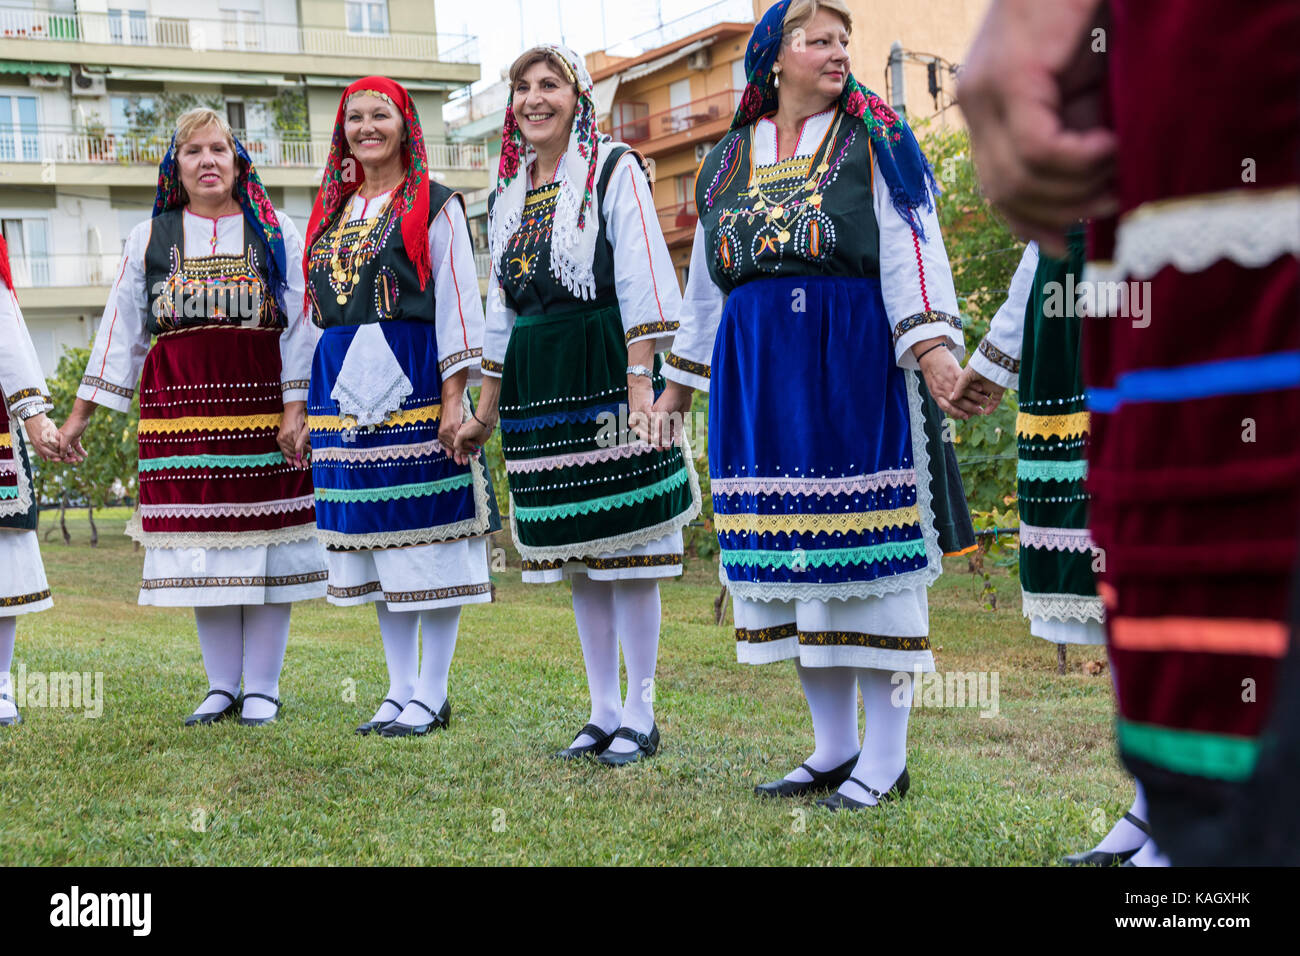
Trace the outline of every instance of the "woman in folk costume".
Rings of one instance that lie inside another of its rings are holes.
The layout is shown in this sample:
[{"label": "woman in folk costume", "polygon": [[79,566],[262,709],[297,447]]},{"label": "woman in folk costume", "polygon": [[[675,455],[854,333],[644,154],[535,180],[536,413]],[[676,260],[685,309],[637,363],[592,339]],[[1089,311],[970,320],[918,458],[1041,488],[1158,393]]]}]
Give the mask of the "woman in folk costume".
[{"label": "woman in folk costume", "polygon": [[[591,693],[590,719],[559,757],[594,756],[607,765],[622,765],[655,754],[660,740],[652,703],[660,624],[659,579],[682,573],[682,527],[699,512],[699,482],[684,443],[664,450],[649,444],[648,418],[659,380],[655,353],[668,345],[677,327],[680,296],[647,181],[635,153],[597,133],[592,81],[578,55],[558,46],[542,46],[525,52],[510,69],[512,100],[506,113],[499,179],[489,210],[492,259],[480,418],[465,427],[461,447],[470,452],[486,441],[499,404],[504,452],[511,489],[511,522],[527,583],[571,579],[574,611]],[[625,700],[619,696],[619,646],[629,678]]]},{"label": "woman in folk costume", "polygon": [[462,605],[491,601],[486,534],[500,525],[482,460],[453,454],[456,431],[471,414],[465,387],[479,376],[483,318],[462,196],[431,180],[417,109],[405,89],[388,78],[371,76],[352,83],[341,98],[324,179],[311,216],[304,267],[314,322],[324,329],[312,364],[309,412],[319,534],[329,556],[329,601],[340,606],[375,602],[390,680],[385,700],[357,732],[391,737],[426,734],[449,723],[448,680]]},{"label": "woman in folk costume", "polygon": [[[1020,571],[1024,615],[1030,619],[1030,633],[1056,644],[1101,645],[1105,641],[1103,604],[1096,591],[1093,568],[1097,556],[1087,526],[1086,449],[1089,418],[1084,402],[1081,353],[1082,320],[1073,297],[1081,284],[1084,261],[1084,235],[1081,227],[1068,233],[1068,258],[1041,257],[1037,243],[1030,241],[1011,280],[1008,298],[990,321],[989,331],[969,360],[955,393],[979,404],[982,415],[994,412],[1007,388],[1019,391],[1017,489],[1020,512]],[[1144,794],[1139,783],[1133,805],[1094,849],[1065,858],[1071,864],[1112,865],[1133,859],[1135,866],[1159,862],[1159,853],[1149,835]]]},{"label": "woman in folk costume", "polygon": [[[847,47],[852,15],[840,0],[782,0],[764,14],[749,40],[745,64],[749,81],[730,132],[707,156],[696,179],[697,229],[680,328],[664,371],[670,382],[656,409],[684,413],[695,388],[710,390],[709,461],[722,576],[734,599],[738,660],[754,664],[794,659],[811,712],[816,748],[803,765],[756,792],[781,797],[839,788],[820,803],[832,809],[861,808],[907,792],[906,737],[912,687],[891,681],[895,672],[932,671],[926,589],[941,572],[941,555],[974,544],[951,444],[938,440],[939,410],[964,419],[976,404],[947,405],[965,348],[951,275],[935,215],[930,170],[907,125],[849,74]],[[866,716],[865,736],[859,753],[856,692],[860,685]]]},{"label": "woman in folk costume", "polygon": [[4,287],[0,291],[0,728],[22,723],[12,691],[10,672],[15,645],[17,615],[48,609],[52,604],[36,534],[37,506],[27,452],[20,438],[20,423],[29,441],[43,460],[61,460],[57,430],[46,414],[53,409],[35,350],[14,293],[7,245],[0,237],[0,276]]},{"label": "woman in folk costume", "polygon": [[162,165],[152,218],[131,230],[72,413],[61,430],[62,447],[80,455],[80,438],[98,405],[126,413],[140,380],[139,506],[126,532],[146,547],[140,605],[193,606],[210,690],[185,725],[208,724],[240,710],[243,725],[269,724],[280,712],[279,680],[288,638],[292,602],[324,595],[325,557],[317,542],[311,476],[307,467],[305,403],[313,334],[302,318],[303,288],[297,264],[302,242],[289,217],[273,208],[248,156],[220,113],[200,107],[182,115]]}]

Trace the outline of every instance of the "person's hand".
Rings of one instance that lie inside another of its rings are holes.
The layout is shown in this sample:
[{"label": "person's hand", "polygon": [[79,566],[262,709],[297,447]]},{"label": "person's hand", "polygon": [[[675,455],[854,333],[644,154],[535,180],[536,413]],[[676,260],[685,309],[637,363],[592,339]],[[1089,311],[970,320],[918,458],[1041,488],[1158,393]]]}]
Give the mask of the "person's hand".
[{"label": "person's hand", "polygon": [[652,382],[647,376],[629,376],[627,399],[628,412],[627,421],[629,426],[643,442],[651,443],[652,433],[652,409],[655,401]]},{"label": "person's hand", "polygon": [[464,465],[479,452],[489,439],[491,435],[491,428],[472,416],[457,428],[454,434],[453,445],[444,447],[459,465]]},{"label": "person's hand", "polygon": [[80,415],[75,410],[57,431],[59,460],[69,463],[80,463],[86,459],[87,454],[81,444],[80,438],[88,426],[89,420],[88,416]]},{"label": "person's hand", "polygon": [[310,462],[310,439],[306,413],[306,403],[302,401],[285,403],[280,430],[277,435],[277,443],[288,464],[300,468],[308,467]]},{"label": "person's hand", "polygon": [[923,356],[919,360],[920,368],[928,390],[945,415],[964,420],[968,418],[975,407],[951,402],[948,397],[953,393],[961,374],[961,368],[946,344],[936,348],[921,342]]},{"label": "person's hand", "polygon": [[62,461],[63,457],[60,446],[58,429],[44,412],[30,417],[24,422],[27,438],[39,457],[45,461]]},{"label": "person's hand", "polygon": [[970,129],[973,158],[987,198],[1004,213],[1013,231],[1039,242],[1044,251],[1059,258],[1065,255],[1064,231],[1076,220],[1113,214],[1117,206],[1113,190],[1116,137],[1101,125],[1101,95],[1106,81],[1105,56],[1105,33],[1094,33],[1102,5],[1100,0],[1061,0],[1048,4],[1037,0],[995,0],[966,58],[958,83],[958,100]]},{"label": "person's hand", "polygon": [[973,402],[979,414],[986,415],[992,414],[999,406],[1006,388],[985,377],[968,364],[962,373],[955,388],[949,397],[950,403],[965,406]]},{"label": "person's hand", "polygon": [[678,435],[682,432],[685,418],[691,407],[693,401],[694,389],[669,379],[664,390],[652,407],[651,424],[651,443],[661,450],[668,448],[677,443]]}]

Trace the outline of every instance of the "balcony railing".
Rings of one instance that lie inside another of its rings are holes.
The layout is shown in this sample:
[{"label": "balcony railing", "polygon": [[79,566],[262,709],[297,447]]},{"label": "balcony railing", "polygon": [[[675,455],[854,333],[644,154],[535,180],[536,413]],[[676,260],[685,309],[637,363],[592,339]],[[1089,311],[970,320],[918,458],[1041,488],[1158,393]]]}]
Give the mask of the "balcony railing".
[{"label": "balcony railing", "polygon": [[[0,163],[49,163],[121,165],[159,165],[171,138],[141,133],[112,133],[94,134],[70,129],[46,128],[36,131],[0,125]],[[322,169],[328,156],[331,140],[324,138],[300,139],[240,138],[256,166],[262,169],[281,167]],[[432,169],[487,170],[487,147],[480,144],[434,142],[425,144]]]},{"label": "balcony railing", "polygon": [[666,234],[675,230],[688,229],[694,229],[698,219],[697,209],[693,198],[682,203],[669,207],[657,210],[661,231]]},{"label": "balcony railing", "polygon": [[19,289],[32,288],[94,286],[111,286],[121,256],[106,254],[99,255],[62,253],[54,253],[44,256],[11,256],[11,267],[15,287]]},{"label": "balcony railing", "polygon": [[624,121],[614,126],[612,132],[613,138],[631,144],[678,133],[725,118],[729,120],[733,115],[743,91],[729,90],[692,101],[671,109]]},{"label": "balcony railing", "polygon": [[389,33],[354,33],[341,28],[302,27],[296,24],[267,23],[229,18],[201,18],[166,16],[131,16],[129,11],[103,12],[57,12],[35,9],[0,9],[0,39],[9,39],[159,47],[207,52],[261,52],[277,54],[304,54],[337,57],[357,57],[468,63],[479,61],[476,37],[451,34]]}]

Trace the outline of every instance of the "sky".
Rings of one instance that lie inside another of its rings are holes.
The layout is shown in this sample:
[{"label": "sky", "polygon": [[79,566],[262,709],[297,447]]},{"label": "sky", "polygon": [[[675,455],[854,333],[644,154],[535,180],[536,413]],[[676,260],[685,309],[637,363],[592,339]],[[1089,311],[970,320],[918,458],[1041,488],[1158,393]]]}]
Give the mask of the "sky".
[{"label": "sky", "polygon": [[[752,0],[564,0],[436,0],[437,32],[477,35],[483,79],[473,87],[476,91],[496,81],[520,52],[538,43],[557,41],[581,54],[604,48],[622,56],[637,53],[726,19],[752,21]],[[663,25],[672,37],[652,36],[636,37]]]}]

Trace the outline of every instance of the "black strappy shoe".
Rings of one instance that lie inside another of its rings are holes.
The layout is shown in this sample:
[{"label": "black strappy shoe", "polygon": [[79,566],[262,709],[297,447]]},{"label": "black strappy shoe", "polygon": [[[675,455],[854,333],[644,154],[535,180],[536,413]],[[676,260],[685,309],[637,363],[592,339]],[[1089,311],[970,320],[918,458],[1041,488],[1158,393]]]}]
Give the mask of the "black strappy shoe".
[{"label": "black strappy shoe", "polygon": [[[396,717],[389,721],[374,720],[368,721],[357,727],[354,732],[358,735],[368,735],[383,728],[394,721]],[[403,711],[404,705],[390,698],[384,698],[381,702],[381,708],[384,703],[388,703],[397,708],[398,716]]]},{"label": "black strappy shoe", "polygon": [[590,736],[595,742],[584,746],[571,746],[552,755],[555,759],[571,760],[589,757],[595,757],[605,752],[614,737],[614,733],[605,731],[595,724],[588,723],[575,735],[574,740],[584,735]]},{"label": "black strappy shoe", "polygon": [[431,720],[425,723],[417,725],[407,725],[394,720],[378,730],[378,735],[387,738],[428,735],[432,730],[449,727],[451,710],[449,700],[445,701],[440,711],[436,713],[427,705],[413,698],[408,704],[415,704],[429,713]]},{"label": "black strappy shoe", "polygon": [[626,753],[612,752],[607,749],[596,758],[602,764],[608,766],[623,766],[652,756],[657,752],[660,741],[660,735],[656,723],[648,735],[634,730],[628,727],[621,727],[612,734],[610,743],[616,738],[620,738],[630,740],[637,744],[637,749]]},{"label": "black strappy shoe", "polygon": [[905,767],[895,783],[883,793],[850,776],[846,782],[852,782],[877,799],[876,805],[854,800],[838,792],[817,801],[817,805],[824,807],[833,812],[840,810],[859,810],[879,805],[897,798],[901,800],[906,794],[910,786],[910,777]]},{"label": "black strappy shoe", "polygon": [[[1117,852],[1093,850],[1067,856],[1063,858],[1064,864],[1072,866],[1105,866],[1128,865],[1130,860],[1143,845],[1138,846],[1131,849]],[[1149,826],[1130,812],[1126,812],[1122,818],[1128,822],[1144,834],[1149,840],[1151,836]]]},{"label": "black strappy shoe", "polygon": [[219,711],[204,713],[195,712],[188,716],[183,723],[185,727],[213,724],[233,714],[239,707],[241,703],[241,698],[224,690],[212,689],[206,694],[201,703],[214,695],[220,695],[229,699],[230,703],[223,709]]},{"label": "black strappy shoe", "polygon": [[[22,723],[22,719],[21,714],[17,713],[11,717],[6,717],[0,718],[0,727],[16,726]],[[0,693],[0,700],[4,700],[14,704],[16,709],[16,700],[8,694]]]},{"label": "black strappy shoe", "polygon": [[276,712],[268,717],[258,718],[240,717],[239,722],[242,726],[263,726],[272,723],[279,718],[282,707],[282,703],[280,699],[256,692],[247,692],[243,695],[244,699],[259,698],[273,703],[276,707]]},{"label": "black strappy shoe", "polygon": [[810,793],[834,790],[849,779],[859,756],[855,755],[843,764],[828,771],[817,771],[806,763],[800,765],[810,776],[812,780],[800,782],[783,779],[754,786],[755,795],[767,797],[795,797]]}]

